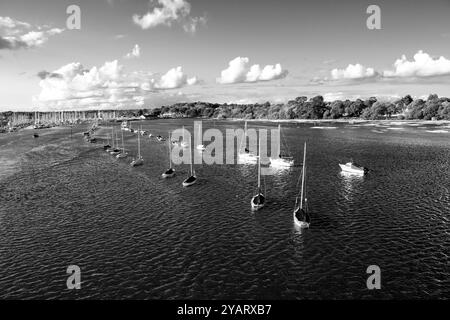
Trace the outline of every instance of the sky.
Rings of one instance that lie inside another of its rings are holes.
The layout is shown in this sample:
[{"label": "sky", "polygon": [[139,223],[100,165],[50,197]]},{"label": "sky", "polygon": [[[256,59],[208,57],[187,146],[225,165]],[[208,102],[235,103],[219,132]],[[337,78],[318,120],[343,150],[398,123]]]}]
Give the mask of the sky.
[{"label": "sky", "polygon": [[[363,98],[373,96],[392,100],[410,93],[414,97],[425,97],[432,93],[450,97],[450,0],[432,0],[421,3],[403,0],[393,1],[345,1],[317,0],[308,2],[280,0],[89,0],[0,0],[0,110],[78,110],[104,108],[152,108],[177,102],[201,101],[227,103],[285,102],[298,96],[323,95],[326,100]],[[380,29],[368,29],[367,22],[374,12],[366,13],[369,5],[377,5],[380,10]],[[67,22],[74,15],[66,10],[71,4],[80,7],[80,29],[71,29]]]}]

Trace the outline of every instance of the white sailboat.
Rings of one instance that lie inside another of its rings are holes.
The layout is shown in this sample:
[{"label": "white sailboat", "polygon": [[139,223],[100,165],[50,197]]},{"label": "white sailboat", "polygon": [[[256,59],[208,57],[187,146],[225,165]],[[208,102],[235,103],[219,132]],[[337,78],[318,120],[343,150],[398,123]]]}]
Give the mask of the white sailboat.
[{"label": "white sailboat", "polygon": [[297,195],[294,208],[293,215],[294,222],[296,227],[303,228],[309,228],[311,219],[309,215],[306,194],[306,189],[305,185],[306,175],[306,141],[304,147],[304,155],[302,173],[302,181],[300,197],[300,204],[298,201],[299,196]]},{"label": "white sailboat", "polygon": [[116,158],[121,159],[121,158],[125,158],[129,155],[128,154],[125,150],[124,146],[124,142],[123,131],[121,131],[122,144],[122,148],[120,153],[116,155]]},{"label": "white sailboat", "polygon": [[117,134],[114,130],[114,126],[113,128],[113,148],[108,152],[112,155],[115,156],[120,153],[120,149],[118,147],[117,138]]},{"label": "white sailboat", "polygon": [[193,170],[193,164],[192,149],[189,144],[190,163],[190,176],[184,180],[182,184],[184,188],[192,185],[196,183],[197,179],[195,172],[195,170]]},{"label": "white sailboat", "polygon": [[261,156],[260,148],[261,144],[259,140],[258,154],[257,158],[258,162],[258,192],[256,195],[252,197],[251,202],[251,208],[254,210],[258,210],[264,207],[266,200],[264,195],[261,190]]},{"label": "white sailboat", "polygon": [[171,155],[171,145],[170,140],[171,142],[170,135],[170,131],[169,134],[169,141],[168,145],[169,155],[169,169],[166,170],[162,175],[163,178],[169,178],[174,176],[175,174],[175,169],[172,168]]},{"label": "white sailboat", "polygon": [[[198,144],[196,147],[196,149],[200,151],[204,151],[206,148],[204,144]],[[199,134],[200,140],[202,143],[202,128],[203,127],[199,126]]]},{"label": "white sailboat", "polygon": [[241,140],[241,145],[239,148],[240,151],[241,150],[242,144],[243,142],[245,146],[244,152],[238,154],[238,158],[240,163],[256,162],[258,158],[254,154],[250,153],[249,149],[247,147],[247,121],[245,121],[244,133],[244,137],[242,141]]},{"label": "white sailboat", "polygon": [[183,139],[180,144],[181,147],[183,148],[187,148],[189,146],[185,139],[184,131],[185,133],[184,125],[183,127]]},{"label": "white sailboat", "polygon": [[287,155],[283,155],[281,149],[282,138],[281,133],[281,127],[279,124],[278,128],[280,140],[278,145],[278,149],[275,157],[270,159],[270,166],[275,167],[281,168],[286,167],[290,167],[294,166],[294,158],[291,156]]},{"label": "white sailboat", "polygon": [[141,155],[140,142],[140,134],[137,135],[138,141],[138,153],[137,158],[134,158],[130,165],[133,167],[134,167],[138,166],[143,165],[144,160],[143,159]]}]

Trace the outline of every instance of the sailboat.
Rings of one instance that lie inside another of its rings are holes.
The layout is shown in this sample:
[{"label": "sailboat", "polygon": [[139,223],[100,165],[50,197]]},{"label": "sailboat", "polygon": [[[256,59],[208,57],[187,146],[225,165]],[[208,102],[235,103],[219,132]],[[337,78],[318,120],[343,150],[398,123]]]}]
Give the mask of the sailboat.
[{"label": "sailboat", "polygon": [[108,152],[112,155],[116,155],[120,153],[120,149],[117,148],[117,135],[114,130],[114,127],[112,127],[112,147]]},{"label": "sailboat", "polygon": [[120,153],[116,155],[116,158],[120,159],[122,158],[126,158],[128,154],[125,150],[124,145],[124,143],[123,130],[121,132],[122,137],[121,135],[122,141],[122,148]]},{"label": "sailboat", "polygon": [[192,149],[189,143],[190,164],[190,176],[182,182],[183,187],[187,187],[192,185],[196,183],[197,179],[195,172],[193,169],[192,153]]},{"label": "sailboat", "polygon": [[251,208],[254,210],[258,210],[264,207],[266,199],[261,190],[261,157],[260,148],[261,144],[259,140],[259,146],[257,160],[258,158],[258,193],[254,196],[252,197],[251,202]]},{"label": "sailboat", "polygon": [[138,141],[138,154],[137,158],[133,159],[133,160],[130,165],[133,167],[141,165],[143,165],[144,160],[143,159],[141,155],[140,144],[140,134],[137,135]]},{"label": "sailboat", "polygon": [[304,155],[302,173],[302,181],[300,197],[300,204],[298,201],[299,196],[297,195],[294,208],[293,215],[294,222],[297,227],[304,228],[309,228],[311,219],[309,215],[306,194],[305,180],[306,178],[306,141],[304,147]]},{"label": "sailboat", "polygon": [[183,127],[183,139],[180,144],[181,147],[183,148],[187,148],[188,146],[190,147],[186,141],[185,138],[184,134],[185,130],[184,129],[184,125]]},{"label": "sailboat", "polygon": [[171,155],[171,145],[170,140],[171,142],[170,135],[170,131],[169,134],[169,141],[168,145],[169,155],[169,169],[166,170],[162,175],[163,178],[169,178],[174,176],[175,174],[175,169],[172,168]]},{"label": "sailboat", "polygon": [[[249,149],[247,147],[245,147],[244,152],[239,154],[238,155],[239,161],[242,162],[246,163],[249,162],[256,162],[258,158],[254,154],[250,153]],[[241,145],[239,149],[240,151],[242,146],[242,142],[243,142],[245,146],[247,145],[247,121],[245,121],[244,133],[244,137],[242,141],[241,141]]]},{"label": "sailboat", "polygon": [[278,128],[280,139],[280,141],[278,145],[278,149],[276,155],[276,157],[270,159],[270,165],[274,167],[290,167],[294,166],[294,160],[292,156],[287,156],[282,154],[281,151],[281,139],[282,141],[281,134],[281,127],[279,124]]},{"label": "sailboat", "polygon": [[[200,151],[203,151],[207,148],[203,145],[205,144],[198,144],[196,147],[196,149]],[[200,142],[202,142],[202,128],[203,127],[199,126],[199,134]]]},{"label": "sailboat", "polygon": [[111,145],[109,143],[109,134],[107,137],[107,143],[103,146],[104,150],[108,152],[111,147]]}]

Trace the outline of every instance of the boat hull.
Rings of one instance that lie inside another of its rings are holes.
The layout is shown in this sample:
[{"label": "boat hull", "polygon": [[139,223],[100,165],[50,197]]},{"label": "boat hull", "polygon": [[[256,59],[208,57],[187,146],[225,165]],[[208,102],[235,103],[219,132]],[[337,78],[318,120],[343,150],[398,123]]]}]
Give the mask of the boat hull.
[{"label": "boat hull", "polygon": [[255,211],[262,209],[265,205],[265,198],[264,201],[261,203],[255,203],[254,199],[255,200],[259,195],[260,197],[260,194],[253,196],[251,200],[251,206],[252,210],[256,210]]},{"label": "boat hull", "polygon": [[238,159],[240,163],[256,163],[258,159],[258,157],[252,154],[248,153],[242,153],[238,155]]},{"label": "boat hull", "polygon": [[187,187],[191,186],[197,182],[197,179],[196,179],[192,181],[188,182],[186,178],[185,182],[184,180],[182,184],[184,186],[182,187]]},{"label": "boat hull", "polygon": [[271,158],[270,161],[270,166],[275,167],[290,167],[294,166],[294,159],[278,158]]},{"label": "boat hull", "polygon": [[138,166],[143,165],[143,159],[141,159],[143,158],[132,161],[130,165],[133,167],[134,167]]},{"label": "boat hull", "polygon": [[303,221],[298,220],[294,215],[294,223],[296,227],[301,228],[308,228],[310,227],[310,223]]},{"label": "boat hull", "polygon": [[120,159],[125,158],[129,155],[126,153],[118,153],[120,154],[116,155],[116,158]]},{"label": "boat hull", "polygon": [[357,175],[364,175],[366,171],[364,168],[352,168],[348,166],[343,164],[339,164],[340,167],[343,172],[349,173]]},{"label": "boat hull", "polygon": [[174,176],[175,174],[175,170],[171,173],[166,173],[166,172],[162,174],[162,177],[165,178],[170,178]]}]

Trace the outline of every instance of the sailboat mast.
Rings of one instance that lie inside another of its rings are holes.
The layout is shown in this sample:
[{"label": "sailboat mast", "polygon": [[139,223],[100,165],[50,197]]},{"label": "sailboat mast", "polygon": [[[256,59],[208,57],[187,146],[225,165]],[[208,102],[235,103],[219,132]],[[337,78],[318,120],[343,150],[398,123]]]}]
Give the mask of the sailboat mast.
[{"label": "sailboat mast", "polygon": [[279,123],[278,128],[278,134],[279,138],[278,145],[278,151],[277,156],[280,156],[281,154],[281,126]]},{"label": "sailboat mast", "polygon": [[124,144],[123,129],[122,131],[121,129],[122,141],[122,152],[125,152],[124,145]]},{"label": "sailboat mast", "polygon": [[192,159],[193,159],[192,155],[192,151],[191,144],[189,145],[190,161],[191,175],[194,175],[193,168],[193,163]]},{"label": "sailboat mast", "polygon": [[168,136],[169,140],[168,138],[169,142],[168,141],[169,145],[168,143],[169,156],[169,168],[171,168],[171,135],[169,130]]},{"label": "sailboat mast", "polygon": [[141,130],[139,127],[138,136],[138,158],[141,158],[140,145],[140,130]]},{"label": "sailboat mast", "polygon": [[115,148],[114,133],[114,128],[112,125],[112,134],[111,138],[112,142],[112,148],[114,149]]},{"label": "sailboat mast", "polygon": [[305,177],[306,161],[306,143],[305,141],[304,148],[303,166],[302,173],[302,179],[301,196],[300,209],[303,209],[304,190]]},{"label": "sailboat mast", "polygon": [[260,179],[261,169],[260,165],[261,161],[261,154],[260,149],[261,147],[260,138],[258,142],[259,143],[258,148],[258,194],[260,191]]}]

